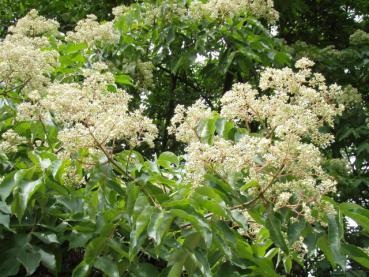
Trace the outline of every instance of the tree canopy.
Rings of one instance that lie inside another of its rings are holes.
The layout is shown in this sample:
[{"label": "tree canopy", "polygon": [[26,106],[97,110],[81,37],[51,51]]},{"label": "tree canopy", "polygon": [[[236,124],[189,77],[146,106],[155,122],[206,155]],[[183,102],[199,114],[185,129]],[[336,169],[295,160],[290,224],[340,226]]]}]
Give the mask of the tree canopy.
[{"label": "tree canopy", "polygon": [[369,1],[268,0],[148,1],[4,1],[1,7],[0,58],[0,271],[2,276],[344,276],[366,276],[369,271],[368,137],[369,27]]}]

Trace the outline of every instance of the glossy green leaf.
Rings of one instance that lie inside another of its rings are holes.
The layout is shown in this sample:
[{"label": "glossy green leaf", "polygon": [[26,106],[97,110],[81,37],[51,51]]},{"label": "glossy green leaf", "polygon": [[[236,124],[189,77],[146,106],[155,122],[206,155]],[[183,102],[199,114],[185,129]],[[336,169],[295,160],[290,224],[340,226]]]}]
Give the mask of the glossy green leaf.
[{"label": "glossy green leaf", "polygon": [[215,122],[216,124],[216,118],[212,118],[214,119],[204,120],[200,121],[197,127],[196,131],[198,135],[202,142],[209,143],[207,144],[212,144],[214,137],[214,135],[216,128]]},{"label": "glossy green leaf", "polygon": [[38,251],[41,257],[41,262],[43,266],[44,266],[52,272],[56,272],[57,268],[57,264],[55,255],[45,251],[41,249],[38,250],[40,251]]},{"label": "glossy green leaf", "polygon": [[168,277],[181,277],[182,275],[182,271],[184,262],[178,262],[180,263],[175,263],[172,267],[168,275]]},{"label": "glossy green leaf", "polygon": [[164,152],[160,154],[158,158],[159,161],[166,161],[170,163],[171,164],[176,164],[176,166],[179,162],[179,159],[178,158],[174,153],[170,152]]},{"label": "glossy green leaf", "polygon": [[85,263],[89,265],[92,265],[97,257],[103,249],[104,247],[106,242],[106,238],[104,237],[99,237],[95,238],[89,242],[86,248],[84,259]]},{"label": "glossy green leaf", "polygon": [[335,262],[343,268],[345,268],[346,264],[346,259],[343,254],[342,252],[341,245],[341,236],[339,228],[338,223],[335,216],[333,215],[328,215],[328,242]]},{"label": "glossy green leaf", "polygon": [[16,194],[15,197],[14,201],[12,203],[12,210],[19,220],[20,219],[21,219],[27,207],[29,200],[42,184],[42,179],[37,179],[39,180],[31,181],[19,181],[19,189]]},{"label": "glossy green leaf", "polygon": [[289,257],[287,257],[283,259],[283,263],[284,269],[286,273],[290,273],[292,268],[292,259]]},{"label": "glossy green leaf", "polygon": [[234,127],[234,125],[232,122],[225,118],[220,118],[218,119],[217,119],[215,124],[217,133],[220,137],[222,137],[226,139],[231,139],[231,131]]},{"label": "glossy green leaf", "polygon": [[332,251],[330,247],[327,235],[323,235],[325,236],[321,236],[318,240],[318,247],[323,251],[324,255],[332,266],[332,267],[336,267],[336,262]]},{"label": "glossy green leaf", "polygon": [[288,225],[288,240],[291,245],[296,241],[298,240],[301,234],[305,229],[306,225],[306,223],[303,219],[299,219],[299,220]]},{"label": "glossy green leaf", "polygon": [[339,207],[343,214],[351,218],[356,221],[359,225],[368,231],[369,231],[369,210],[365,209],[360,206],[356,204],[350,203],[341,203]]},{"label": "glossy green leaf", "polygon": [[240,188],[240,191],[247,191],[249,188],[253,187],[258,186],[258,182],[256,180],[252,180],[254,181],[251,181],[244,185]]},{"label": "glossy green leaf", "polygon": [[100,270],[109,277],[118,277],[120,276],[118,268],[116,264],[110,258],[103,256],[99,257],[98,257],[94,264],[95,267]]},{"label": "glossy green leaf", "polygon": [[118,83],[122,85],[126,85],[130,86],[133,85],[133,82],[132,78],[128,75],[120,74],[122,75],[116,75],[115,78],[116,83]]},{"label": "glossy green leaf", "polygon": [[161,275],[158,270],[155,266],[149,263],[135,263],[133,264],[132,264],[128,271],[130,271],[128,272],[134,276],[141,277],[163,276],[163,277],[167,275]]},{"label": "glossy green leaf", "polygon": [[41,261],[41,256],[39,252],[32,249],[31,247],[30,249],[26,249],[25,251],[20,252],[17,258],[18,261],[24,266],[26,270],[28,275],[30,275],[34,273],[38,267]]},{"label": "glossy green leaf", "polygon": [[343,250],[345,253],[346,254],[355,261],[364,267],[369,269],[369,255],[363,251],[363,250],[358,247],[354,245],[345,243],[345,244],[342,245]]},{"label": "glossy green leaf", "polygon": [[72,277],[87,277],[89,274],[90,270],[90,266],[83,261],[75,268],[74,269],[72,273]]},{"label": "glossy green leaf", "polygon": [[0,213],[0,225],[2,225],[7,228],[9,229],[10,217],[9,215]]},{"label": "glossy green leaf", "polygon": [[150,222],[148,228],[148,236],[154,240],[156,244],[156,245],[160,245],[161,242],[163,237],[169,229],[172,223],[173,217],[168,214],[164,213],[160,211],[155,213],[151,216]]},{"label": "glossy green leaf", "polygon": [[2,200],[6,200],[6,199],[11,193],[15,185],[14,176],[16,173],[17,172],[13,172],[5,176],[5,177],[0,183],[0,195]]},{"label": "glossy green leaf", "polygon": [[42,241],[47,244],[56,243],[56,244],[60,243],[56,235],[56,234],[48,232],[34,232],[31,234],[35,236]]},{"label": "glossy green leaf", "polygon": [[281,227],[281,223],[280,219],[271,212],[270,212],[266,220],[266,226],[268,229],[270,233],[271,238],[276,245],[280,247],[285,253],[289,252],[287,245],[283,236]]},{"label": "glossy green leaf", "polygon": [[12,276],[17,274],[19,270],[21,264],[16,260],[12,257],[9,257],[9,258],[0,263],[0,271],[3,276]]}]

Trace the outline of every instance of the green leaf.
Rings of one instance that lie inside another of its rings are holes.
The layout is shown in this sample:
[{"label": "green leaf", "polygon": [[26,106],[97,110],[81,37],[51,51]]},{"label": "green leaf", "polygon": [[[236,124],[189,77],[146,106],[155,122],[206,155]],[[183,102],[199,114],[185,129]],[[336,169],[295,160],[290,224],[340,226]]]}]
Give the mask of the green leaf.
[{"label": "green leaf", "polygon": [[35,236],[43,242],[47,244],[55,243],[58,244],[60,243],[56,235],[56,234],[48,232],[44,232],[42,233],[38,232],[34,232],[31,234]]},{"label": "green leaf", "polygon": [[231,139],[230,133],[234,126],[233,122],[232,122],[225,118],[218,118],[215,123],[217,134],[225,139]]},{"label": "green leaf", "polygon": [[172,215],[180,218],[186,222],[188,222],[192,224],[195,228],[203,237],[207,245],[211,244],[212,235],[209,229],[209,227],[207,223],[202,220],[199,216],[187,213],[188,212],[178,209],[173,209],[170,211]]},{"label": "green leaf", "polygon": [[212,118],[212,119],[200,121],[196,129],[196,132],[203,143],[213,144],[214,135],[216,128],[215,123],[217,119],[218,118]]},{"label": "green leaf", "polygon": [[127,85],[131,86],[133,85],[133,81],[131,77],[129,75],[119,74],[121,75],[116,75],[115,78],[115,82],[120,84],[123,85]]},{"label": "green leaf", "polygon": [[180,56],[176,61],[172,67],[172,71],[173,73],[177,73],[180,68],[184,69],[184,70],[190,67],[196,59],[196,53],[188,52],[190,53],[185,53]]},{"label": "green leaf", "polygon": [[67,43],[69,44],[62,45],[60,50],[68,54],[69,54],[73,53],[78,52],[86,48],[87,46],[87,44],[85,43]]},{"label": "green leaf", "polygon": [[10,217],[11,216],[0,213],[0,224],[9,229]]},{"label": "green leaf", "polygon": [[336,263],[341,266],[342,270],[346,267],[346,259],[343,254],[342,252],[341,245],[341,236],[339,226],[339,224],[334,215],[328,215],[328,242],[333,255],[333,257]]},{"label": "green leaf", "polygon": [[325,256],[332,266],[332,267],[336,267],[336,263],[332,252],[329,245],[328,240],[328,239],[327,235],[323,235],[325,236],[321,236],[318,240],[318,247],[321,249]]},{"label": "green leaf", "polygon": [[125,194],[126,196],[126,192],[123,188],[120,182],[113,180],[110,179],[105,181],[106,185],[112,189],[119,194],[124,196]]},{"label": "green leaf", "polygon": [[229,68],[232,64],[234,60],[237,53],[237,51],[234,51],[232,52],[228,55],[227,56],[225,61],[225,65],[224,63],[222,70],[224,75],[225,74],[226,74]]},{"label": "green leaf", "polygon": [[67,167],[70,163],[70,161],[68,160],[60,161],[62,160],[57,160],[53,162],[51,166],[52,174],[55,180],[61,184],[65,183],[64,182],[63,178],[63,174],[65,173]]},{"label": "green leaf", "polygon": [[231,213],[233,220],[235,220],[238,224],[242,226],[244,230],[247,230],[248,228],[247,222],[248,220],[246,216],[239,210],[232,210]]},{"label": "green leaf", "polygon": [[217,194],[222,195],[222,199],[227,199],[227,196],[233,193],[233,189],[234,190],[231,185],[227,182],[223,180],[212,174],[207,173],[204,177],[209,182],[212,187],[216,187],[218,192],[220,191],[225,193],[219,193]]},{"label": "green leaf", "polygon": [[85,246],[89,240],[93,237],[93,234],[91,233],[78,232],[74,230],[73,230],[68,239],[69,241],[69,249],[71,249],[81,247],[85,247]]},{"label": "green leaf", "polygon": [[166,161],[170,163],[171,164],[176,164],[176,166],[179,162],[179,159],[178,158],[174,153],[170,152],[164,152],[159,155],[158,161]]},{"label": "green leaf", "polygon": [[289,65],[290,63],[291,58],[289,54],[285,52],[277,52],[275,56],[274,55],[274,59],[278,65]]},{"label": "green leaf", "polygon": [[9,206],[4,202],[0,201],[0,212],[2,212],[6,214],[10,214],[11,212],[11,210]]},{"label": "green leaf", "polygon": [[192,233],[186,237],[186,239],[183,245],[186,248],[190,251],[192,252],[195,248],[199,246],[202,241],[202,237],[200,233],[196,232],[197,233]]},{"label": "green leaf", "polygon": [[166,36],[166,41],[167,45],[170,45],[174,40],[176,35],[175,30],[173,26],[170,26],[168,29],[167,38]]},{"label": "green leaf", "polygon": [[258,185],[258,182],[255,180],[253,180],[249,182],[241,187],[240,190],[241,191],[243,192],[248,190],[249,188],[254,187]]},{"label": "green leaf", "polygon": [[267,218],[266,222],[266,226],[268,229],[270,233],[271,238],[276,245],[281,248],[284,252],[288,254],[289,252],[287,245],[284,238],[282,234],[281,226],[281,222],[279,218],[274,215],[274,213],[270,212]]},{"label": "green leaf", "polygon": [[217,215],[221,216],[226,217],[228,213],[225,203],[218,193],[217,193],[215,189],[208,187],[202,186],[204,187],[201,187],[197,188],[191,199],[191,202],[193,206],[197,209],[203,209],[203,210],[212,212]]},{"label": "green leaf", "polygon": [[40,251],[38,251],[41,256],[41,261],[42,265],[43,265],[51,271],[54,272],[56,272],[56,259],[54,254],[51,254],[41,249],[38,250]]},{"label": "green leaf", "polygon": [[183,262],[179,262],[174,264],[171,269],[168,275],[168,277],[181,277],[182,275],[182,271],[184,263],[184,260]]},{"label": "green leaf", "polygon": [[148,263],[134,263],[129,269],[130,276],[141,277],[149,277],[160,276],[164,277],[163,275],[159,274],[158,269],[157,267],[152,264]]},{"label": "green leaf", "polygon": [[[151,206],[146,206],[140,213],[136,219],[134,228],[130,235],[130,245],[129,254],[130,260],[134,260],[133,259],[137,252],[137,250],[140,244],[139,239],[142,233],[144,232],[150,221],[150,218],[153,212],[153,207]],[[137,209],[136,205],[135,207],[135,211]]]},{"label": "green leaf", "polygon": [[96,258],[100,253],[105,245],[106,239],[105,237],[99,237],[95,238],[90,242],[88,244],[85,251],[84,259],[85,263],[90,265],[93,264]]},{"label": "green leaf", "polygon": [[39,265],[41,261],[41,257],[40,253],[32,248],[28,249],[27,247],[26,251],[21,251],[18,255],[17,260],[24,266],[26,270],[28,275],[30,275],[34,273]]},{"label": "green leaf", "polygon": [[171,225],[173,220],[172,216],[160,211],[161,212],[154,213],[151,217],[150,223],[148,227],[148,236],[154,240],[156,244],[156,245],[160,245],[162,239],[165,234],[169,229]]},{"label": "green leaf", "polygon": [[0,195],[1,199],[5,201],[12,191],[15,185],[14,176],[16,173],[17,172],[13,172],[9,174],[0,182]]},{"label": "green leaf", "polygon": [[90,265],[86,264],[85,261],[83,261],[73,270],[72,275],[72,277],[87,277],[89,274],[90,269]]},{"label": "green leaf", "polygon": [[345,243],[345,244],[342,245],[343,250],[345,253],[346,254],[355,261],[364,267],[369,269],[369,256],[361,249],[360,248],[350,244]]},{"label": "green leaf", "polygon": [[191,267],[193,271],[195,270],[195,266],[199,269],[204,277],[210,277],[212,276],[210,266],[206,256],[206,251],[200,248],[196,248],[189,256],[189,257],[186,261],[187,263],[190,259],[192,261],[193,265],[190,264]]},{"label": "green leaf", "polygon": [[241,277],[242,275],[238,272],[237,267],[230,265],[232,264],[227,263],[223,263],[219,268],[215,276],[218,277]]},{"label": "green leaf", "polygon": [[288,229],[288,240],[290,245],[291,245],[298,240],[301,234],[305,228],[306,224],[306,222],[302,219],[300,218],[299,220],[291,224],[289,224]]},{"label": "green leaf", "polygon": [[17,274],[19,270],[20,264],[19,262],[12,257],[6,257],[8,258],[1,262],[0,263],[0,271],[3,277],[4,276],[12,276]]},{"label": "green leaf", "polygon": [[100,256],[102,257],[98,257],[94,264],[95,267],[100,270],[109,277],[118,277],[120,276],[118,268],[116,264],[109,258],[105,256]]},{"label": "green leaf", "polygon": [[21,192],[22,202],[25,208],[27,206],[28,202],[32,196],[37,190],[42,183],[42,180],[40,179],[34,181],[22,183],[20,187],[21,187]]},{"label": "green leaf", "polygon": [[27,207],[29,200],[42,184],[42,179],[37,179],[39,180],[21,182],[19,185],[19,191],[17,191],[14,201],[12,203],[12,212],[16,215],[19,220],[22,218],[25,211]]},{"label": "green leaf", "polygon": [[284,267],[286,273],[290,273],[290,272],[292,268],[292,261],[290,257],[286,257],[283,259],[283,263]]},{"label": "green leaf", "polygon": [[137,207],[137,201],[141,200],[142,204],[141,203],[142,209],[146,204],[147,206],[147,199],[141,195],[139,195],[139,188],[135,185],[133,183],[129,183],[127,187],[127,195],[126,206],[128,214],[131,215],[131,213],[133,218],[135,214],[134,209],[136,205]]},{"label": "green leaf", "polygon": [[128,252],[124,249],[123,250],[124,245],[116,240],[114,239],[109,239],[107,242],[107,246],[108,246],[118,254],[120,258],[129,258],[129,256]]},{"label": "green leaf", "polygon": [[352,219],[359,225],[368,231],[369,231],[369,210],[366,209],[356,204],[350,203],[341,203],[339,206],[341,212]]}]

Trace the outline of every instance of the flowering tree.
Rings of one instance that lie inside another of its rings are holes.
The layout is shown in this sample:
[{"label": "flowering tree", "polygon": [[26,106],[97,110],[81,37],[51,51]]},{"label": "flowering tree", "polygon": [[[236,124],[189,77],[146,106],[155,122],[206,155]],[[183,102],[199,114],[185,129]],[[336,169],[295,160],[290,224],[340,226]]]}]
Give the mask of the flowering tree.
[{"label": "flowering tree", "polygon": [[[310,258],[322,253],[333,267],[346,271],[353,260],[368,269],[369,257],[366,250],[346,242],[343,235],[344,218],[351,218],[367,232],[369,228],[369,211],[353,203],[337,203],[329,197],[336,191],[336,180],[325,171],[323,150],[335,139],[329,132],[335,120],[356,98],[346,96],[353,91],[327,82],[323,74],[313,72],[313,62],[304,57],[293,64],[282,43],[271,35],[261,23],[272,24],[279,18],[272,1],[227,1],[211,0],[206,3],[200,1],[145,3],[115,7],[113,21],[99,22],[93,14],[78,22],[74,30],[65,34],[59,32],[59,22],[42,17],[33,9],[15,24],[0,44],[0,135],[0,239],[0,271],[4,276],[41,274],[84,276],[101,273],[108,276],[246,276],[277,276],[292,273],[306,267]],[[159,102],[167,107],[164,113],[154,105]]]}]

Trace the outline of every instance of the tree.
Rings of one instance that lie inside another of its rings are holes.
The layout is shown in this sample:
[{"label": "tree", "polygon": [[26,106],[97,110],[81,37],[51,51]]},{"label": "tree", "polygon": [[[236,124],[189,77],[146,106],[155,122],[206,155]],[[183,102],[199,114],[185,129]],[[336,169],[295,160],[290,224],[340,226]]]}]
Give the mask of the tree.
[{"label": "tree", "polygon": [[[150,1],[114,8],[111,21],[99,22],[96,16],[90,15],[78,22],[74,30],[61,34],[57,20],[47,19],[33,9],[15,24],[0,44],[0,93],[1,97],[0,222],[0,270],[5,276],[43,274],[83,276],[103,274],[109,276],[131,275],[182,276],[304,275],[323,272],[325,261],[327,270],[348,271],[359,264],[362,271],[369,267],[369,258],[365,246],[350,238],[345,218],[355,220],[363,234],[368,233],[369,211],[335,194],[336,184],[348,171],[331,159],[340,157],[341,140],[332,145],[335,119],[351,114],[350,105],[357,109],[353,88],[336,85],[315,70],[321,67],[307,58],[291,59],[315,48],[296,44],[292,52],[280,39],[271,36],[268,27],[274,26],[278,15],[270,1],[210,1],[206,3],[194,1]],[[361,55],[362,48],[352,43],[354,55]],[[358,57],[352,69],[357,69]]]}]

